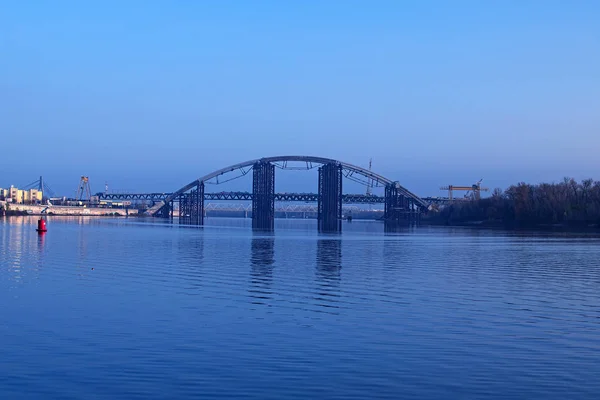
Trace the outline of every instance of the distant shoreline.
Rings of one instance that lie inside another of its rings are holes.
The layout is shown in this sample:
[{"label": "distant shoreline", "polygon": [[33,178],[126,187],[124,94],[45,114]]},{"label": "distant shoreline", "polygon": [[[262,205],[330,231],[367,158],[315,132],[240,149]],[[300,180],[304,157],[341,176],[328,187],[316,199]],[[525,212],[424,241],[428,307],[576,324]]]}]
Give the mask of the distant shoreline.
[{"label": "distant shoreline", "polygon": [[578,230],[593,231],[600,231],[600,225],[598,224],[583,222],[544,223],[527,223],[507,222],[499,220],[474,220],[452,221],[445,220],[439,216],[431,218],[424,217],[420,224],[427,226],[465,227],[476,228],[504,229],[513,231],[532,230],[549,231],[547,230],[570,231]]},{"label": "distant shoreline", "polygon": [[68,206],[53,206],[16,204],[6,203],[2,208],[2,215],[11,216],[39,216],[46,215],[69,216],[135,216],[139,213],[137,209],[123,209],[101,208],[88,207]]}]

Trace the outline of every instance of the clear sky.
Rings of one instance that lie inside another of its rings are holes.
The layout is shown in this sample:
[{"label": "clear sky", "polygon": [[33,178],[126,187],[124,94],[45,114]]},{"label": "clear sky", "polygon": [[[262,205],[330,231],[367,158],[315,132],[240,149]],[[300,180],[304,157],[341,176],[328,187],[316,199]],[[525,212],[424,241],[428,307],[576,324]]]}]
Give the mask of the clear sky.
[{"label": "clear sky", "polygon": [[[27,184],[42,174],[56,191],[72,196],[81,174],[90,176],[93,191],[101,191],[108,180],[111,190],[144,191],[171,191],[210,171],[247,159],[284,154],[308,154],[334,158],[365,166],[373,156],[373,169],[422,195],[442,195],[438,186],[471,184],[482,177],[489,187],[504,187],[518,181],[560,180],[564,176],[600,178],[600,1],[505,0],[501,1],[302,0],[126,1],[16,1],[0,0],[0,186]],[[278,189],[287,190],[311,190],[316,183],[296,173],[285,173],[277,180]]]}]

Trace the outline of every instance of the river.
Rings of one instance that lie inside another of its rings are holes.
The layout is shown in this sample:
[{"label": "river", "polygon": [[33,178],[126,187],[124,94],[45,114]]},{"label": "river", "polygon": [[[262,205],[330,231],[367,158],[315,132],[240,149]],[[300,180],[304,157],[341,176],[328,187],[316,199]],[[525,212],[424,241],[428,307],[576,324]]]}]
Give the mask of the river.
[{"label": "river", "polygon": [[444,399],[453,398],[600,399],[600,236],[565,233],[521,233],[463,228],[418,227],[385,234],[381,222],[345,221],[343,235],[317,234],[315,220],[277,220],[274,234],[252,233],[248,220],[209,219],[203,229],[132,219],[50,218],[46,235],[35,233],[35,217],[0,218],[0,399],[189,399],[194,398],[301,399]]}]

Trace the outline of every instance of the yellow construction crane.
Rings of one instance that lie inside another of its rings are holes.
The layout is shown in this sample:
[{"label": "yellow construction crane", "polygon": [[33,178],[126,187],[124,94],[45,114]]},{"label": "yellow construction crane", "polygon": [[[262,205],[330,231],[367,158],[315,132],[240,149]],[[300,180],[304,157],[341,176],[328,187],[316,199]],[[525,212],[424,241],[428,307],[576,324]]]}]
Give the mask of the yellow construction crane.
[{"label": "yellow construction crane", "polygon": [[483,179],[480,179],[477,183],[470,186],[456,186],[452,185],[441,187],[440,190],[448,190],[448,196],[449,200],[454,200],[453,191],[467,191],[465,198],[470,194],[468,192],[472,191],[474,200],[478,200],[482,197],[480,196],[481,191],[487,191],[490,189],[481,187],[481,183]]}]

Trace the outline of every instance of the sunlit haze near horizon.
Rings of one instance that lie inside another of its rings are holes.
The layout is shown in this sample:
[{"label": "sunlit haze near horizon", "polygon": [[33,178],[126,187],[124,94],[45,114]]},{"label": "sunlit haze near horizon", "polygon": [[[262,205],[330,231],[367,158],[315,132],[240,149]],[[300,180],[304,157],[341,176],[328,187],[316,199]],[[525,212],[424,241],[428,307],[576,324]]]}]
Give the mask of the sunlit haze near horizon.
[{"label": "sunlit haze near horizon", "polygon": [[[414,1],[263,1],[152,1],[50,1],[4,2],[0,5],[0,119],[1,148],[0,187],[26,185],[42,175],[57,194],[74,195],[80,175],[89,175],[93,192],[103,191],[106,181],[111,191],[172,191],[209,172],[244,160],[277,155],[311,155],[333,158],[366,167],[372,157],[374,171],[397,181],[419,195],[443,195],[440,185],[469,185],[483,178],[484,186],[504,188],[516,182],[558,181],[565,177],[600,179],[598,152],[600,148],[600,3],[592,1]],[[315,175],[286,171],[277,175],[277,190],[316,191]],[[227,187],[251,189],[249,179]]]}]

